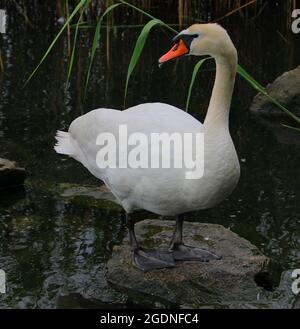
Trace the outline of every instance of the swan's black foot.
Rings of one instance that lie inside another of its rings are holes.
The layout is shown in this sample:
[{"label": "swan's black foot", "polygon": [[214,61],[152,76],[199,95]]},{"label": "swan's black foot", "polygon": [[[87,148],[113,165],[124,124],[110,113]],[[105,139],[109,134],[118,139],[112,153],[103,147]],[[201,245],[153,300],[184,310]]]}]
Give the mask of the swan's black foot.
[{"label": "swan's black foot", "polygon": [[157,269],[170,268],[175,267],[175,262],[173,256],[173,254],[167,250],[159,250],[147,251],[141,248],[139,248],[133,251],[133,265],[144,272],[146,272],[151,271]]},{"label": "swan's black foot", "polygon": [[208,262],[211,260],[218,260],[222,259],[222,256],[217,255],[207,250],[196,247],[189,246],[182,244],[176,244],[169,250],[173,252],[173,256],[176,261],[195,261]]}]

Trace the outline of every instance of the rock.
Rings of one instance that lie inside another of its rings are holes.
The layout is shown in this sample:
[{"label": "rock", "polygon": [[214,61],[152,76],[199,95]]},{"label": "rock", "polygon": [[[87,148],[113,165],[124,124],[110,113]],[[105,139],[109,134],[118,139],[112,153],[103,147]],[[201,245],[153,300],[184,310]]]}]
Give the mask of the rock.
[{"label": "rock", "polygon": [[74,294],[58,296],[57,301],[57,308],[62,309],[99,309],[103,310],[106,309],[110,310],[121,309],[125,309],[127,306],[126,302],[122,303],[115,303],[117,302],[109,303],[105,303],[97,299],[89,298],[85,298],[80,294],[76,293],[72,293]]},{"label": "rock", "polygon": [[[267,269],[269,261],[254,245],[236,234],[220,225],[185,222],[184,229],[185,242],[190,245],[198,246],[212,251],[223,256],[222,260],[207,263],[191,262],[178,262],[175,268],[159,270],[144,273],[132,266],[128,235],[124,240],[122,245],[114,248],[112,256],[108,263],[107,276],[108,281],[117,289],[127,294],[133,300],[145,304],[145,301],[152,305],[161,305],[179,307],[201,308],[205,307],[212,308],[240,308],[259,307],[268,308],[272,304],[269,300],[271,292],[266,291],[262,286],[269,290],[273,288],[272,278]],[[136,224],[136,231],[137,237],[143,247],[148,248],[164,248],[168,246],[173,231],[174,221],[152,220],[146,220]]]},{"label": "rock", "polygon": [[14,186],[21,185],[24,183],[26,176],[26,172],[24,168],[20,168],[16,162],[5,159],[0,158],[0,189],[3,189]]},{"label": "rock", "polygon": [[[275,99],[281,104],[298,116],[300,116],[300,66],[299,66],[293,70],[286,72],[279,77],[271,84],[266,87],[267,92]],[[256,95],[250,108],[250,111],[255,114],[259,114],[268,117],[275,117],[288,116],[287,114],[275,105],[265,96],[261,94]]]},{"label": "rock", "polygon": [[300,307],[300,293],[299,295],[295,295],[292,290],[292,286],[294,279],[292,278],[292,274],[293,270],[288,270],[284,272],[283,272],[281,277],[280,284],[278,288],[273,295],[272,308],[281,309],[299,309]]}]

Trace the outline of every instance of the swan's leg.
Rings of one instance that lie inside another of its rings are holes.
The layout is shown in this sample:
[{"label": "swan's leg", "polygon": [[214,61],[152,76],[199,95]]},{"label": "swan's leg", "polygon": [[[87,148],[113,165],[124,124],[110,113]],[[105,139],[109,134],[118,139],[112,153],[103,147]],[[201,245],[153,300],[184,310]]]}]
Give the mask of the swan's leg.
[{"label": "swan's leg", "polygon": [[139,246],[136,237],[134,227],[135,223],[132,219],[130,214],[126,214],[127,227],[129,232],[130,244],[132,249],[133,257],[133,262],[134,266],[141,270],[145,272],[157,269],[168,268],[174,267],[175,265],[174,259],[172,253],[168,250],[162,251],[164,250],[155,250],[151,251],[145,250]]},{"label": "swan's leg", "polygon": [[169,250],[173,252],[174,259],[178,261],[198,261],[207,262],[211,260],[220,260],[222,257],[215,254],[207,250],[196,247],[184,245],[183,240],[182,233],[183,227],[184,215],[178,215],[176,219],[176,225],[174,233],[170,245]]}]

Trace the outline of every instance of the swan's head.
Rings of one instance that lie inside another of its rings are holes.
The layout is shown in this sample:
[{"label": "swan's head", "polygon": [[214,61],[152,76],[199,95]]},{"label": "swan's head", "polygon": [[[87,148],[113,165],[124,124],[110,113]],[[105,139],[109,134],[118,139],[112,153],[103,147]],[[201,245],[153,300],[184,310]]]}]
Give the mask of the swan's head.
[{"label": "swan's head", "polygon": [[168,52],[159,59],[159,63],[162,64],[180,57],[190,55],[200,56],[209,55],[213,57],[231,57],[237,58],[236,50],[229,36],[224,28],[217,24],[212,23],[208,24],[197,24],[193,25],[179,33],[173,40],[175,44],[169,52]]}]

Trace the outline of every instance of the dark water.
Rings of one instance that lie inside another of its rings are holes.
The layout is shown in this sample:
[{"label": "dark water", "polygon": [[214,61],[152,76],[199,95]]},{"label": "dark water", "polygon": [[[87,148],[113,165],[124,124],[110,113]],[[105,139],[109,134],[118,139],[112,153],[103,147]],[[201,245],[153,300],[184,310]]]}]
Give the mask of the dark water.
[{"label": "dark water", "polygon": [[[125,295],[118,293],[109,286],[105,278],[105,267],[113,246],[121,242],[126,233],[123,210],[108,201],[100,201],[88,196],[67,197],[79,188],[98,187],[100,183],[75,161],[56,154],[53,150],[55,130],[64,129],[78,116],[92,109],[101,107],[122,108],[126,72],[134,44],[140,28],[122,27],[103,30],[101,46],[98,51],[86,100],[83,102],[84,79],[87,65],[88,46],[91,36],[88,31],[82,33],[70,87],[65,86],[67,71],[67,39],[62,38],[36,76],[25,89],[21,87],[57,31],[52,13],[36,28],[24,23],[20,14],[14,12],[14,17],[10,18],[7,35],[0,35],[4,71],[0,76],[1,91],[0,102],[0,157],[17,160],[27,169],[28,173],[25,189],[2,193],[0,199],[0,267],[7,272],[8,290],[7,295],[0,295],[0,308],[108,307],[112,304],[121,307],[133,306]],[[249,113],[248,108],[255,93],[245,82],[238,78],[235,91],[231,115],[231,130],[241,162],[242,176],[239,184],[233,195],[216,208],[190,215],[189,220],[218,223],[230,228],[253,243],[267,255],[275,259],[285,269],[300,268],[300,235],[299,190],[300,138],[297,134],[257,119]],[[259,19],[246,22],[238,19],[230,19],[225,22],[239,52],[240,63],[263,84],[271,81],[281,73],[300,64],[300,42],[286,30],[286,22],[280,12],[271,13],[267,11]],[[128,106],[144,102],[161,101],[184,108],[190,79],[195,59],[188,59],[167,66],[160,70],[157,65],[157,60],[164,51],[169,48],[172,35],[165,31],[155,30],[149,40],[136,73],[131,82],[127,102]],[[207,65],[197,80],[189,111],[200,119],[204,117],[214,76],[214,65]],[[142,212],[140,219],[153,216]]]}]

